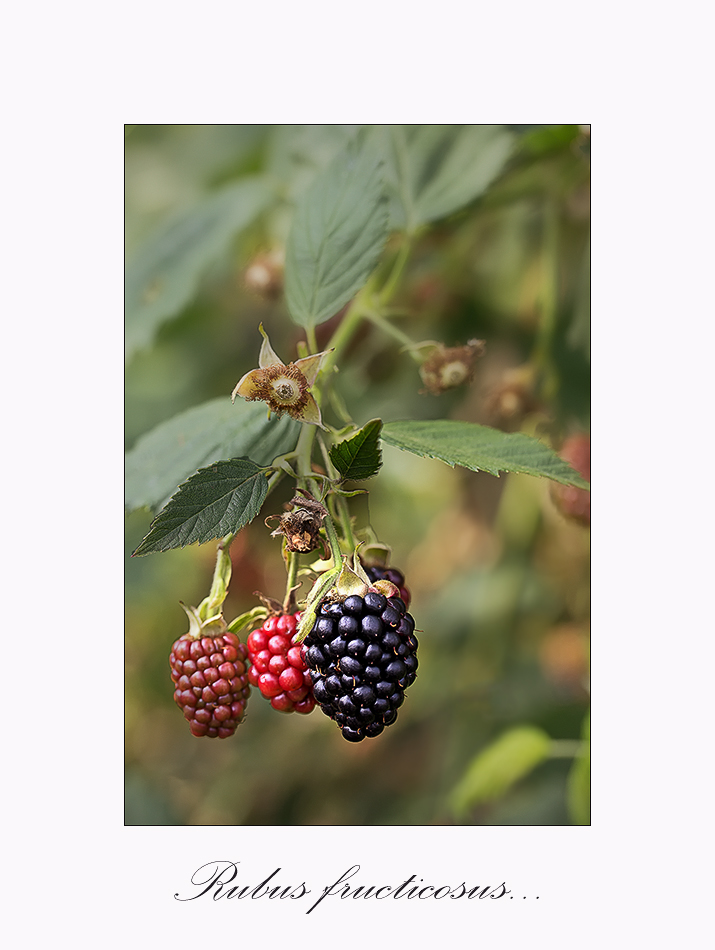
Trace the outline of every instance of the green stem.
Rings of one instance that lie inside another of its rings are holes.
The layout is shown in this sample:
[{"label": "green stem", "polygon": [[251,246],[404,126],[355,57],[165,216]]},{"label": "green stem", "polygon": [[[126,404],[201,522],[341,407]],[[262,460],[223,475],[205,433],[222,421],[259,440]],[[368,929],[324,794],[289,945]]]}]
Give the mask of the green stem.
[{"label": "green stem", "polygon": [[306,329],[306,334],[308,342],[308,349],[310,354],[314,354],[318,352],[318,346],[315,326],[311,324]]},{"label": "green stem", "polygon": [[[344,540],[351,554],[356,550],[356,542],[352,530],[349,509],[345,497],[332,492],[331,497],[337,517],[340,523]],[[330,458],[328,450],[323,439],[319,437],[319,443],[324,462],[329,476],[334,481],[339,480],[339,474],[332,462]]]},{"label": "green stem", "polygon": [[559,230],[559,210],[555,199],[549,199],[545,207],[544,218],[543,259],[544,274],[541,305],[541,317],[532,355],[532,361],[540,371],[542,396],[548,402],[552,401],[558,389],[558,380],[553,358],[553,344],[556,327],[558,306],[559,256],[560,235]]},{"label": "green stem", "polygon": [[231,577],[232,565],[229,550],[231,544],[235,537],[235,532],[225,536],[218,544],[217,556],[211,588],[202,613],[202,619],[207,619],[217,614],[221,609],[226,597]]},{"label": "green stem", "polygon": [[[326,349],[331,350],[323,360],[319,378],[323,384],[328,378],[328,373],[333,367],[350,341],[365,313],[364,303],[359,294],[350,306],[327,345]],[[322,391],[323,386],[318,386],[318,394]],[[313,393],[317,402],[318,398],[313,387]]]},{"label": "green stem", "polygon": [[[331,350],[323,360],[318,379],[312,388],[312,393],[316,403],[320,407],[336,361],[353,336],[363,316],[363,310],[358,306],[359,296],[349,308],[325,349]],[[311,462],[313,446],[316,434],[316,426],[303,423],[296,447],[298,474],[298,486],[314,493],[309,483],[319,481],[312,477],[312,467]],[[309,326],[306,331],[312,346],[318,346],[315,342],[315,329]]]},{"label": "green stem", "polygon": [[311,478],[312,472],[312,454],[313,444],[317,430],[316,426],[305,423],[303,423],[296,447],[298,478],[298,487],[303,488],[315,494],[309,483],[318,481]]},{"label": "green stem", "polygon": [[294,597],[294,593],[293,589],[296,585],[299,558],[297,553],[293,552],[287,552],[287,572],[286,589],[284,603],[284,610],[288,613],[294,612]]},{"label": "green stem", "polygon": [[365,317],[377,327],[385,332],[401,343],[415,362],[421,364],[423,359],[416,350],[414,341],[398,327],[391,323],[379,313],[374,311],[365,311]]},{"label": "green stem", "polygon": [[380,303],[384,305],[391,299],[398,285],[412,248],[412,239],[410,235],[405,235],[389,276],[379,296]]},{"label": "green stem", "polygon": [[342,496],[336,494],[336,505],[344,538],[351,554],[356,550],[357,543],[353,534],[349,508],[346,499]]},{"label": "green stem", "polygon": [[333,567],[337,567],[341,565],[342,561],[342,554],[335,526],[329,513],[323,523],[330,547],[333,560]]},{"label": "green stem", "polygon": [[268,485],[266,497],[271,494],[286,474],[284,470],[274,470],[268,477]]}]

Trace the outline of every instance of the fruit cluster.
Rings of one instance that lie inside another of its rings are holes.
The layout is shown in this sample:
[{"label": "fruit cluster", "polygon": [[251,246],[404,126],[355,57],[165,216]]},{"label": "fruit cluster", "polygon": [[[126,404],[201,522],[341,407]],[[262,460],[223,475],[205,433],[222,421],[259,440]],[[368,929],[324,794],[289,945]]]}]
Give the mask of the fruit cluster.
[{"label": "fruit cluster", "polygon": [[418,664],[416,654],[418,643],[414,633],[414,621],[400,597],[386,597],[377,591],[369,590],[363,597],[355,594],[334,602],[327,599],[319,606],[315,622],[303,645],[304,657],[310,670],[315,700],[326,715],[335,720],[347,740],[357,742],[366,737],[376,737],[397,718],[397,710],[404,700],[404,692],[414,681]]},{"label": "fruit cluster", "polygon": [[259,689],[262,695],[269,699],[274,709],[283,712],[311,713],[315,705],[311,688],[312,682],[301,654],[301,647],[293,643],[300,617],[299,613],[268,617],[260,628],[248,635],[247,646],[251,664],[248,674],[248,682]]},{"label": "fruit cluster", "polygon": [[170,656],[171,677],[175,685],[174,698],[189,723],[192,734],[197,737],[226,738],[232,735],[244,717],[250,690],[247,674],[248,651],[235,634],[227,631],[221,635],[196,638],[186,633],[173,644]]}]

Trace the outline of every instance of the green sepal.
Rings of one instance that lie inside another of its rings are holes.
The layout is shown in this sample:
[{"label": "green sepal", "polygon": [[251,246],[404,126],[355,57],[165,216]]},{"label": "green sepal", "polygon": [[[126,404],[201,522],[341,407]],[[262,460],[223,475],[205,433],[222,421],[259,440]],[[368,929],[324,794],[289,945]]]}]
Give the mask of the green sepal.
[{"label": "green sepal", "polygon": [[317,616],[317,611],[320,604],[329,591],[334,587],[341,572],[341,567],[335,566],[318,577],[307,597],[306,604],[302,611],[302,615],[294,643],[301,643],[305,638],[312,628]]},{"label": "green sepal", "polygon": [[335,592],[340,600],[352,595],[363,596],[367,593],[370,585],[370,581],[360,563],[356,552],[353,557],[357,564],[357,569],[350,568],[347,557],[343,558],[343,564],[335,586]]},{"label": "green sepal", "polygon": [[262,622],[267,618],[268,614],[267,608],[263,606],[257,606],[235,618],[227,625],[230,632],[237,633],[248,628],[256,625],[259,621]]},{"label": "green sepal", "polygon": [[[226,632],[227,628],[222,613],[203,619],[200,615],[200,610],[195,607],[186,605],[180,601],[179,603],[187,615],[189,622],[189,630],[186,635],[191,639],[197,640],[206,635],[213,636],[219,635]],[[207,603],[207,599],[201,603]]]},{"label": "green sepal", "polygon": [[378,542],[371,542],[363,546],[361,553],[361,560],[371,567],[377,567],[385,569],[389,563],[392,551],[391,547],[385,544]]}]

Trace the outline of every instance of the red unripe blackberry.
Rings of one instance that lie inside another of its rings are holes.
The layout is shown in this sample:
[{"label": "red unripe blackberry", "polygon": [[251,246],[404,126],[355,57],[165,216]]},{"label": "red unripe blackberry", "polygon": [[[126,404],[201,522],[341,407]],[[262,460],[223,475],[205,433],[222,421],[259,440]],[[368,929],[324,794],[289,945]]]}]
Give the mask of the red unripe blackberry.
[{"label": "red unripe blackberry", "polygon": [[404,692],[415,680],[418,663],[416,653],[418,643],[414,633],[414,620],[399,597],[388,598],[374,590],[368,590],[364,596],[350,595],[339,601],[325,600],[320,604],[315,622],[303,645],[304,657],[310,669],[314,698],[325,714],[336,721],[344,738],[356,742],[366,737],[375,737],[396,720],[397,710],[404,700]]},{"label": "red unripe blackberry", "polygon": [[400,597],[404,603],[406,608],[409,608],[411,600],[411,593],[405,585],[405,578],[403,573],[399,570],[393,567],[386,568],[374,567],[365,567],[364,569],[370,580],[373,583],[378,580],[388,580],[400,589]]},{"label": "red unripe blackberry", "polygon": [[[550,490],[551,496],[556,506],[563,515],[573,521],[585,526],[590,526],[590,491],[560,484],[552,483]],[[589,434],[579,433],[566,439],[559,453],[562,458],[566,461],[588,481],[590,481],[590,438]]]},{"label": "red unripe blackberry", "polygon": [[252,632],[247,639],[247,648],[251,665],[248,671],[248,681],[258,688],[263,696],[269,699],[274,709],[284,712],[310,713],[316,704],[312,694],[312,681],[301,655],[301,648],[293,642],[300,619],[300,614],[285,614],[267,618],[262,627]]},{"label": "red unripe blackberry", "polygon": [[175,685],[174,698],[188,720],[192,734],[198,737],[225,738],[233,734],[244,717],[250,690],[248,679],[248,650],[234,633],[227,631],[220,635],[204,636],[198,639],[187,633],[173,644],[170,656],[171,677]]}]

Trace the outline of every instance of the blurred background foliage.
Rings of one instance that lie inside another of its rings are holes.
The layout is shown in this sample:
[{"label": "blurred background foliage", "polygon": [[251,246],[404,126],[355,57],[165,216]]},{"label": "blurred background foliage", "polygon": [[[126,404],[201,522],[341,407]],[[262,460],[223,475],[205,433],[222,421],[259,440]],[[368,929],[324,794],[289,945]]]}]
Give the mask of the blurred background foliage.
[{"label": "blurred background foliage", "polygon": [[[188,626],[178,600],[196,605],[208,591],[216,555],[213,543],[134,559],[129,555],[147,531],[152,516],[146,508],[128,513],[126,527],[126,824],[499,824],[554,825],[588,822],[588,737],[589,529],[585,518],[568,518],[548,481],[527,476],[474,473],[383,446],[384,468],[353,505],[359,526],[370,523],[407,577],[419,639],[420,671],[394,726],[374,740],[350,744],[319,710],[308,716],[278,714],[254,689],[244,724],[226,741],[196,740],[173,701],[168,664],[170,645]],[[487,343],[472,384],[437,396],[424,394],[416,365],[394,340],[372,325],[363,326],[342,363],[337,386],[358,425],[372,418],[454,418],[537,435],[558,449],[589,430],[590,360],[590,130],[583,126],[511,126],[515,147],[496,180],[475,202],[420,232],[394,304],[406,313],[398,324],[414,339],[459,344],[476,337]],[[256,365],[261,321],[282,358],[291,359],[304,332],[290,321],[278,284],[262,290],[246,278],[247,267],[283,246],[295,200],[358,127],[346,126],[126,126],[126,244],[129,263],[140,259],[155,230],[225,186],[267,173],[278,197],[203,267],[179,312],[160,326],[152,342],[132,354],[126,370],[126,445],[178,412],[231,391],[239,377]],[[233,575],[225,613],[228,619],[256,605],[255,589],[282,599],[286,578],[278,540],[271,538],[261,516],[240,533],[232,547]],[[285,483],[270,497],[265,514],[281,511],[291,489]],[[338,317],[316,328],[323,346]]]}]

